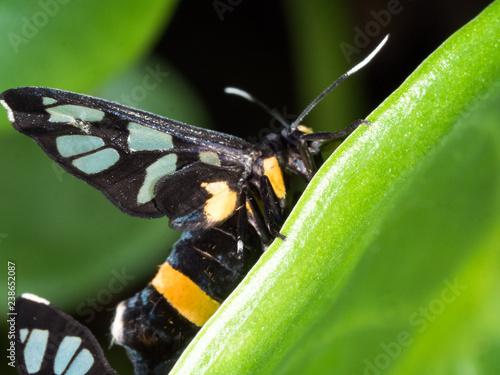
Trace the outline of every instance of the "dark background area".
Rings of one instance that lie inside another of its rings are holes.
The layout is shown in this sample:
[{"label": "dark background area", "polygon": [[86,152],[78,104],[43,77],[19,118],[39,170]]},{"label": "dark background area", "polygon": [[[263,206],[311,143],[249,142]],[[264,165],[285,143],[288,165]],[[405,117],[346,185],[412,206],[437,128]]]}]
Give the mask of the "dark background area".
[{"label": "dark background area", "polygon": [[[301,25],[288,25],[284,7],[286,3],[278,1],[241,1],[230,11],[224,12],[222,22],[215,9],[213,0],[203,2],[189,0],[181,1],[169,27],[155,48],[155,52],[174,65],[199,92],[212,116],[214,125],[219,130],[244,136],[253,134],[270,120],[258,109],[241,100],[235,100],[222,92],[225,86],[235,86],[248,91],[270,106],[293,108],[293,113],[299,113],[308,103],[297,103],[289,27],[301,29]],[[367,115],[403,82],[406,77],[434,50],[454,32],[474,17],[491,2],[486,0],[472,1],[432,1],[428,0],[414,1],[357,1],[345,2],[347,23],[350,27],[346,42],[352,45],[356,35],[355,26],[363,29],[373,18],[372,12],[379,12],[396,3],[403,9],[399,14],[393,15],[387,25],[362,53],[353,56],[351,63],[346,62],[339,45],[330,46],[345,63],[346,71],[373,49],[386,33],[390,33],[391,37],[387,45],[368,67],[358,74],[362,76],[364,91],[360,100],[361,116]],[[332,83],[325,77],[324,88]],[[350,85],[349,80],[342,85]],[[335,105],[334,100],[327,105]]]}]

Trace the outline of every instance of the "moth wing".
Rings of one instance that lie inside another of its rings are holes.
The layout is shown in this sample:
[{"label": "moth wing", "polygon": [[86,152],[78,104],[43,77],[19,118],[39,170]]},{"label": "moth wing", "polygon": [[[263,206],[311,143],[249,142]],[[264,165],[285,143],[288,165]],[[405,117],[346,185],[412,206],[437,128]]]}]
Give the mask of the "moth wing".
[{"label": "moth wing", "polygon": [[43,375],[65,374],[86,375],[113,375],[117,374],[111,367],[105,357],[101,347],[95,338],[89,330],[70,316],[61,311],[44,299],[30,294],[24,294],[16,299],[16,356],[18,374]]},{"label": "moth wing", "polygon": [[175,229],[190,230],[210,228],[227,220],[237,209],[239,189],[238,184],[241,172],[226,168],[198,162],[191,164],[179,171],[162,178],[157,185],[155,194],[157,198],[158,207],[170,218],[170,226]]},{"label": "moth wing", "polygon": [[[165,177],[174,174],[190,164],[198,162],[197,170],[202,170],[205,164],[209,170],[213,164],[222,167],[237,165],[241,156],[251,145],[240,138],[192,126],[146,112],[105,100],[55,89],[36,87],[23,87],[5,91],[0,98],[15,129],[33,138],[45,152],[65,170],[100,190],[108,199],[125,213],[135,216],[150,218],[165,216],[178,217],[176,212],[162,210],[157,206],[156,184]],[[198,194],[196,189],[187,192],[186,196]]]}]

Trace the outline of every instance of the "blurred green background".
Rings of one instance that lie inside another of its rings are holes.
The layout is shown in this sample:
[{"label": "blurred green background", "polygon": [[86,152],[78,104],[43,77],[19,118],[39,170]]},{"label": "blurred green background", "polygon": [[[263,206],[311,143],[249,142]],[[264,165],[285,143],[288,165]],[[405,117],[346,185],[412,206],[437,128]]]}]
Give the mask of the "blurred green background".
[{"label": "blurred green background", "polygon": [[[286,116],[297,115],[314,96],[363,57],[388,33],[392,33],[389,44],[368,68],[342,85],[313,111],[304,123],[318,130],[335,130],[367,115],[411,73],[421,61],[455,31],[479,13],[491,1],[409,1],[335,2],[265,1],[239,2],[151,1],[146,4],[132,1],[115,2],[64,2],[2,1],[0,12],[0,90],[21,86],[48,86],[104,97],[199,126],[207,126],[252,140],[272,125],[267,115],[242,100],[222,94],[224,86],[235,86],[249,91]],[[18,295],[24,292],[38,293],[89,326],[106,349],[109,341],[108,328],[116,304],[142,288],[150,280],[179,234],[169,230],[166,219],[144,220],[124,216],[98,192],[61,170],[28,138],[13,131],[5,115],[0,117],[0,244],[2,264],[16,262]],[[362,327],[375,325],[382,331],[394,323],[394,334],[404,331],[391,317],[409,316],[434,300],[433,290],[446,287],[439,278],[410,291],[419,296],[415,306],[398,306],[398,292],[388,287],[388,293],[381,295],[366,288],[368,307],[349,300],[349,288],[391,282],[391,272],[404,272],[408,279],[431,269],[430,279],[447,270],[482,261],[473,250],[485,247],[498,250],[498,201],[497,171],[499,154],[496,105],[474,111],[475,121],[485,124],[481,132],[449,139],[438,155],[415,174],[385,215],[375,236],[386,237],[381,243],[393,242],[382,258],[376,241],[344,291],[345,305],[358,307],[336,313],[350,323],[330,331],[314,325],[304,327],[303,350],[289,354],[291,366],[282,366],[282,373],[331,373],[333,364],[347,373],[353,368],[343,362],[341,350],[330,342],[339,338],[362,343],[366,353],[360,356],[364,373],[385,373],[368,348],[379,347],[380,341],[369,342]],[[480,298],[482,283],[470,287],[477,291],[477,303],[470,302],[453,317],[467,321],[468,313],[483,317],[475,323],[497,339],[478,341],[474,348],[463,346],[463,365],[452,371],[443,364],[451,355],[437,349],[437,357],[422,349],[405,363],[424,361],[437,365],[434,373],[500,374],[500,363],[490,360],[500,349],[496,312],[500,312],[498,293],[486,307]],[[121,348],[114,347],[105,353],[119,374],[131,374],[131,368]],[[437,337],[421,339],[423,343],[441,343],[447,329],[422,330]],[[158,84],[153,90],[144,88],[145,77],[153,77]],[[404,254],[416,253],[423,248],[420,263]],[[493,266],[489,272],[498,274],[498,262],[485,260]],[[480,279],[484,284],[495,285],[486,273]],[[0,312],[5,313],[8,305],[2,302]],[[393,373],[405,373],[404,369],[392,368]],[[116,279],[124,287],[116,292]],[[364,39],[359,30],[372,34]],[[479,367],[476,358],[486,358]],[[474,368],[476,373],[457,369]]]}]

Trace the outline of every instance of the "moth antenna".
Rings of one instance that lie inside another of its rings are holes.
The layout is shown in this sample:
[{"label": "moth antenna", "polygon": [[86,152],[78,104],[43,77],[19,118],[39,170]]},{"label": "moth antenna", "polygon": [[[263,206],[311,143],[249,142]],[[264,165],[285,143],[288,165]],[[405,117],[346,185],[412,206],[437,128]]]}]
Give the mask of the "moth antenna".
[{"label": "moth antenna", "polygon": [[309,104],[305,109],[296,119],[291,125],[292,129],[296,128],[300,123],[315,106],[328,94],[335,88],[343,81],[347,78],[361,69],[370,62],[373,58],[381,49],[385,44],[389,37],[388,33],[384,38],[379,44],[366,58],[340,77]]},{"label": "moth antenna", "polygon": [[270,109],[269,107],[252,95],[246,91],[237,88],[231,87],[226,87],[224,90],[225,93],[239,96],[257,105],[266,112],[279,122],[285,127],[289,127],[290,125],[283,117],[278,111]]}]

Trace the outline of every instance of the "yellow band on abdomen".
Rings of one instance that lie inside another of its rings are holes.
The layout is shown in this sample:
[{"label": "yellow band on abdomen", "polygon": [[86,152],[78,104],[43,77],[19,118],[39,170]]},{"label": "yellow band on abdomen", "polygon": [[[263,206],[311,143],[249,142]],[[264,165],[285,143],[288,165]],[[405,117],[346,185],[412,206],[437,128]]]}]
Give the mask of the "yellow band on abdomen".
[{"label": "yellow band on abdomen", "polygon": [[194,324],[200,327],[216,312],[220,305],[220,303],[214,300],[208,295],[195,283],[191,279],[175,269],[166,261],[161,267],[159,271],[151,283],[169,302],[180,314]]}]

